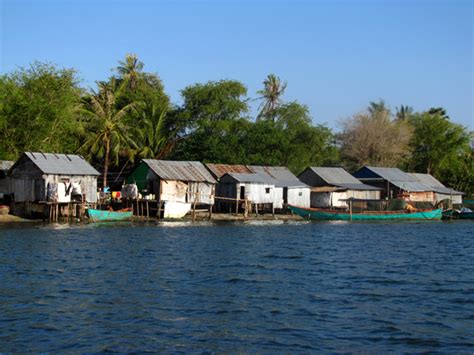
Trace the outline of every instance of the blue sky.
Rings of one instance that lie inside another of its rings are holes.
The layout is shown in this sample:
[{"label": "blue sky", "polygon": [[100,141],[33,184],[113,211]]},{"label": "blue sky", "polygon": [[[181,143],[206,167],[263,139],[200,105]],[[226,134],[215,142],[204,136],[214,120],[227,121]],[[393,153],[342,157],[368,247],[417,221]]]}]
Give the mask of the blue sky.
[{"label": "blue sky", "polygon": [[0,0],[0,73],[8,73],[35,60],[52,62],[64,67],[74,67],[79,71],[83,86],[88,87],[112,74],[112,69],[126,53],[137,53],[145,65],[145,70],[158,73],[164,82],[166,90],[175,103],[180,103],[180,90],[190,84],[211,80],[236,79],[247,85],[250,97],[255,97],[267,74],[274,73],[288,82],[285,100],[296,100],[309,106],[314,123],[326,123],[337,130],[340,120],[364,109],[369,102],[383,98],[389,106],[410,105],[419,111],[434,106],[444,106],[453,120],[474,129],[473,101],[473,0],[393,0],[297,1],[270,0],[132,1],[102,1]]}]

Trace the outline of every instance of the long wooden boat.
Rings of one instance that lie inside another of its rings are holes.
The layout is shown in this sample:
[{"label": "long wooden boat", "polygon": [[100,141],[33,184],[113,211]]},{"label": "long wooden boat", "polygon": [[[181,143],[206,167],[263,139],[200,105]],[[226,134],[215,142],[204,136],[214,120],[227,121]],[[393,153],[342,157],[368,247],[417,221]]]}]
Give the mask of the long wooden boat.
[{"label": "long wooden boat", "polygon": [[95,222],[110,221],[123,221],[131,219],[133,215],[133,211],[131,210],[112,211],[92,209],[88,208],[87,212],[90,219]]},{"label": "long wooden boat", "polygon": [[354,212],[334,211],[312,208],[307,208],[289,205],[289,209],[294,213],[306,219],[315,220],[340,220],[344,221],[377,220],[439,220],[442,216],[442,209],[437,209],[413,212],[403,211],[386,211]]}]

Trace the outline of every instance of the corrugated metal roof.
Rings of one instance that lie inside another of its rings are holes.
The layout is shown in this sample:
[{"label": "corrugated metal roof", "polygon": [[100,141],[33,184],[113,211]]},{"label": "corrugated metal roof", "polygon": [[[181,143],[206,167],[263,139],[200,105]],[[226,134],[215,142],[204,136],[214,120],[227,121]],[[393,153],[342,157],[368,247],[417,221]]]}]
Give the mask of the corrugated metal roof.
[{"label": "corrugated metal roof", "polygon": [[443,184],[431,175],[430,174],[414,173],[407,173],[408,175],[412,177],[419,182],[431,187],[445,187]]},{"label": "corrugated metal roof", "polygon": [[433,189],[426,185],[420,182],[414,177],[408,174],[397,168],[374,167],[366,166],[366,168],[370,170],[382,178],[388,181],[394,185],[406,191],[413,192],[433,191]]},{"label": "corrugated metal roof", "polygon": [[202,163],[195,161],[172,161],[149,159],[143,159],[143,162],[147,164],[154,173],[164,180],[177,180],[182,181],[203,182],[216,183],[216,181]]},{"label": "corrugated metal roof", "polygon": [[6,171],[10,169],[13,166],[14,162],[15,161],[5,161],[7,160],[1,161],[0,159],[0,170]]},{"label": "corrugated metal roof", "polygon": [[311,167],[310,169],[314,172],[329,185],[334,185],[339,186],[342,184],[362,184],[358,179],[354,177],[342,168],[336,167]]},{"label": "corrugated metal roof", "polygon": [[217,179],[219,179],[224,175],[228,173],[252,173],[252,172],[247,166],[243,165],[239,165],[219,164],[215,164],[207,163],[209,164],[205,164],[205,165]]},{"label": "corrugated metal roof", "polygon": [[274,185],[274,180],[265,175],[253,173],[234,173],[230,172],[232,173],[227,173],[223,176],[222,177],[221,181],[225,182],[229,178],[230,178],[238,182],[249,183],[254,183],[267,184]]},{"label": "corrugated metal roof", "polygon": [[457,191],[449,188],[444,185],[434,177],[433,176],[429,174],[417,173],[409,173],[407,174],[413,177],[418,181],[425,185],[430,187],[431,188],[436,192],[444,194],[453,194],[457,195],[464,194],[463,192]]},{"label": "corrugated metal roof", "polygon": [[29,158],[44,174],[65,175],[99,175],[101,174],[79,155],[61,154],[48,153],[28,152],[24,152],[25,156]]},{"label": "corrugated metal roof", "polygon": [[380,190],[380,189],[363,183],[342,168],[336,167],[311,167],[310,169],[322,179],[329,185],[336,186],[351,190],[361,190],[366,191]]},{"label": "corrugated metal roof", "polygon": [[287,167],[283,167],[279,166],[278,167],[268,166],[247,166],[252,172],[267,176],[274,181],[275,186],[280,187],[309,187],[297,178]]}]

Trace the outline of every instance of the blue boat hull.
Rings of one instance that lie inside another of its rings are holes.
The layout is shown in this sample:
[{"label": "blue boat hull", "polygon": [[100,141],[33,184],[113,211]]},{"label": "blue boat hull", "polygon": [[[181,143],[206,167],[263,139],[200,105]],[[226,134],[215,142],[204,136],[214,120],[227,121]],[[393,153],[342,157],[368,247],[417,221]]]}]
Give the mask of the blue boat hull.
[{"label": "blue boat hull", "polygon": [[131,219],[133,216],[133,211],[112,211],[92,209],[88,209],[87,212],[90,219],[95,222],[110,221],[123,221]]}]

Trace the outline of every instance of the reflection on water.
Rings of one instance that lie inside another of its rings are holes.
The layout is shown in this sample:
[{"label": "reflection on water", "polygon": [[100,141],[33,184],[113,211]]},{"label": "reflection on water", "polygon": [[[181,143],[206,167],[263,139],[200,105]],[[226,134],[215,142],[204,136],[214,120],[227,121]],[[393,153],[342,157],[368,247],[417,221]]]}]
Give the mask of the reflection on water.
[{"label": "reflection on water", "polygon": [[450,223],[367,223],[253,221],[242,223],[179,222],[57,225],[33,224],[0,228],[0,349],[6,352],[130,352],[297,352],[425,352],[472,352],[474,348],[474,239],[472,222]]}]

